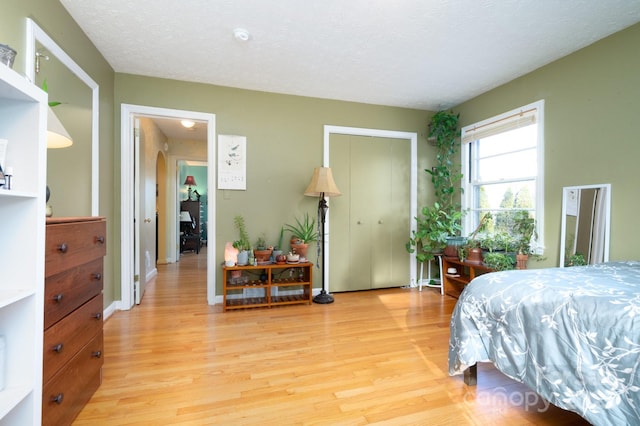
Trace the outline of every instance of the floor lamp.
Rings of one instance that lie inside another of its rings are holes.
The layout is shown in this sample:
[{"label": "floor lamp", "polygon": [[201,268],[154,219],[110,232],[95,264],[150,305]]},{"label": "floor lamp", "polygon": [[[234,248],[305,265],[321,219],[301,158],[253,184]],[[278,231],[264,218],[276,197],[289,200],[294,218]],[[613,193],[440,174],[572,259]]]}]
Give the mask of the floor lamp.
[{"label": "floor lamp", "polygon": [[341,195],[333,179],[331,169],[327,167],[316,167],[314,171],[311,181],[303,194],[307,196],[315,196],[319,197],[318,210],[318,222],[320,226],[320,254],[322,274],[322,288],[321,293],[317,295],[313,298],[313,302],[323,304],[334,303],[333,297],[326,292],[325,281],[325,272],[324,267],[326,246],[325,237],[325,229],[326,215],[328,207],[325,197],[337,196]]}]

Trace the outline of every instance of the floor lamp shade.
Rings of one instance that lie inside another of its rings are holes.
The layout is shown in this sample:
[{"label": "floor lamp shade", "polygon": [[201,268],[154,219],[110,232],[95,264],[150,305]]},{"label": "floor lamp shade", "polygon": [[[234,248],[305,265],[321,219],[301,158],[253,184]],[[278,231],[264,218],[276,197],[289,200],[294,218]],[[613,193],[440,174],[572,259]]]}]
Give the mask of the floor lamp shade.
[{"label": "floor lamp shade", "polygon": [[326,197],[340,196],[341,193],[337,187],[333,178],[331,169],[327,167],[316,167],[311,180],[303,195],[310,196],[328,196]]}]

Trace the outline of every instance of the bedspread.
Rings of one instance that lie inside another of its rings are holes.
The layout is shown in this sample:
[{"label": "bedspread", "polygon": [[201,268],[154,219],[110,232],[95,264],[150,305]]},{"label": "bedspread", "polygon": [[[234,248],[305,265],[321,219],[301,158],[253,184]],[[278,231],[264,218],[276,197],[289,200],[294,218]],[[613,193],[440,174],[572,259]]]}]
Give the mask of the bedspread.
[{"label": "bedspread", "polygon": [[595,425],[640,424],[640,262],[609,262],[590,266],[495,272],[477,277],[463,291],[452,315],[449,351],[449,375],[456,375],[478,362],[491,362],[506,375],[525,384],[556,406],[573,411]]}]

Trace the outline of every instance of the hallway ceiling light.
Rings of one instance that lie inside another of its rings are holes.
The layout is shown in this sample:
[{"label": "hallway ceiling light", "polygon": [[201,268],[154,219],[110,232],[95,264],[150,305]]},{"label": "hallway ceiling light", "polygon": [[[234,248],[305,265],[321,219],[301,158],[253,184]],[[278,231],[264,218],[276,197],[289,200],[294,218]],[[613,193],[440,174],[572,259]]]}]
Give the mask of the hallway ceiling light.
[{"label": "hallway ceiling light", "polygon": [[190,120],[181,120],[181,125],[186,128],[190,129],[194,127],[195,126],[195,122]]}]

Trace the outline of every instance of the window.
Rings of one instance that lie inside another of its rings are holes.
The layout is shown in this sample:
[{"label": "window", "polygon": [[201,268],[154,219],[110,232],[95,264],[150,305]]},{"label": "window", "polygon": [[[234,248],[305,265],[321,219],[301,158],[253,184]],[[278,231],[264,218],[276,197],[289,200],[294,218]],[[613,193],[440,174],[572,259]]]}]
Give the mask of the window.
[{"label": "window", "polygon": [[462,164],[464,176],[462,208],[467,211],[463,227],[466,235],[471,234],[477,228],[481,218],[490,212],[493,220],[488,222],[487,234],[510,234],[513,224],[512,220],[516,211],[527,210],[536,221],[536,232],[538,237],[533,246],[539,254],[544,246],[542,240],[543,210],[543,116],[544,100],[536,102],[469,126],[462,128]]}]

